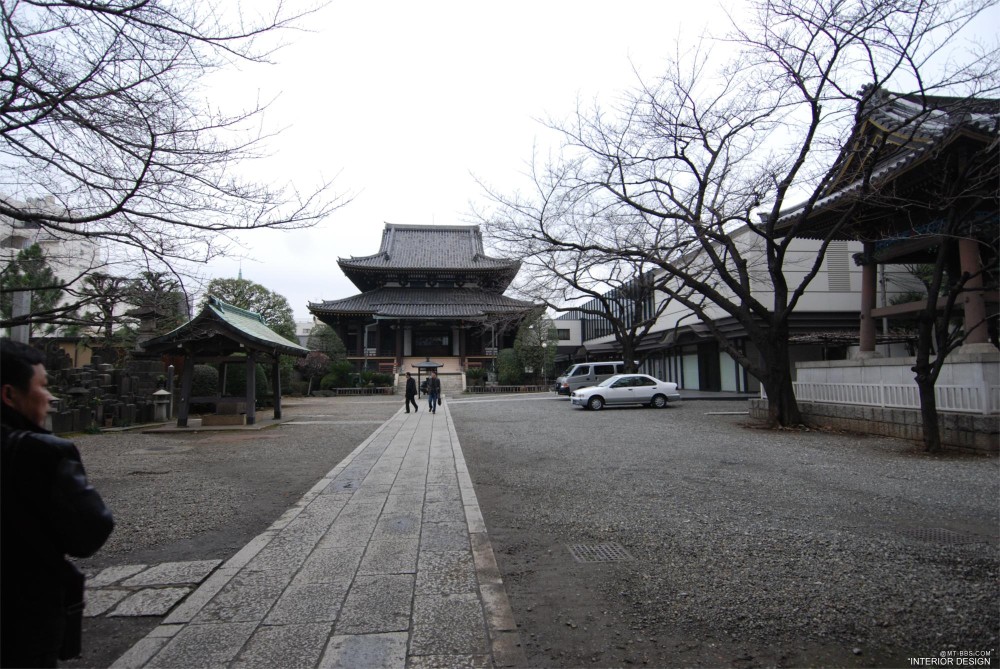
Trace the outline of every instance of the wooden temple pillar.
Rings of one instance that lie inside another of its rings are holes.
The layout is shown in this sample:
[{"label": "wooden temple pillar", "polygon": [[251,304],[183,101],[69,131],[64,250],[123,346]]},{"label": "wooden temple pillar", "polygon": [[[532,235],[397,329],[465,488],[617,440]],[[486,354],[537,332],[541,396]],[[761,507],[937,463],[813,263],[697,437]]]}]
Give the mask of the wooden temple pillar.
[{"label": "wooden temple pillar", "polygon": [[860,348],[856,358],[867,358],[882,357],[875,349],[876,343],[876,322],[871,313],[875,309],[877,296],[877,264],[873,258],[874,243],[865,242],[863,255],[860,315]]},{"label": "wooden temple pillar", "polygon": [[187,427],[190,409],[191,394],[193,386],[194,354],[190,351],[186,351],[185,353],[181,379],[181,395],[178,408],[177,427]]},{"label": "wooden temple pillar", "polygon": [[255,425],[256,382],[256,363],[257,357],[255,351],[248,351],[246,359],[246,393],[245,397],[246,403],[246,425]]},{"label": "wooden temple pillar", "polygon": [[401,321],[397,321],[395,326],[395,364],[400,373],[406,371],[401,369],[403,357],[403,347],[404,329]]},{"label": "wooden temple pillar", "polygon": [[964,313],[964,328],[966,335],[962,348],[966,351],[980,350],[991,351],[996,350],[989,341],[986,314],[985,300],[983,290],[983,270],[978,241],[973,238],[963,237],[958,242],[960,266],[962,273],[970,276],[965,284],[962,298]]},{"label": "wooden temple pillar", "polygon": [[348,356],[351,352],[346,348],[348,340],[348,325],[346,319],[338,319],[337,324],[336,331],[345,347],[345,352]]}]

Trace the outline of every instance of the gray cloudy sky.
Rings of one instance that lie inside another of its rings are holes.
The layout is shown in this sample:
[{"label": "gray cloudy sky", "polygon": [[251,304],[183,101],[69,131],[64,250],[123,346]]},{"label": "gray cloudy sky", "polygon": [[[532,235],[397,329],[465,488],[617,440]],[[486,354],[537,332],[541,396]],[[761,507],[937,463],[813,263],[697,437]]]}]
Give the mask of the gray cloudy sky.
[{"label": "gray cloudy sky", "polygon": [[412,224],[466,224],[470,201],[482,198],[473,174],[492,184],[515,187],[536,145],[543,153],[552,136],[536,119],[566,117],[580,100],[607,100],[636,82],[634,67],[651,76],[681,31],[689,35],[725,20],[715,0],[688,2],[642,0],[615,5],[577,0],[516,1],[501,3],[459,2],[333,2],[305,23],[311,31],[285,35],[292,42],[277,54],[278,64],[229,72],[212,88],[219,100],[235,103],[278,97],[264,118],[266,126],[286,128],[272,145],[273,157],[255,168],[279,181],[288,180],[305,187],[321,178],[335,177],[339,190],[356,193],[355,199],[316,228],[286,233],[256,232],[244,236],[247,257],[218,260],[203,270],[207,278],[236,276],[242,264],[242,275],[288,297],[298,319],[308,318],[307,302],[345,297],[357,292],[338,270],[336,258],[376,253],[385,222]]},{"label": "gray cloudy sky", "polygon": [[[703,32],[724,33],[729,25],[718,0],[633,0],[613,4],[582,0],[515,0],[502,3],[464,2],[354,2],[335,0],[304,23],[310,31],[285,34],[289,45],[278,53],[276,65],[247,67],[227,73],[213,84],[213,94],[228,105],[277,98],[264,118],[265,127],[285,129],[271,146],[273,157],[253,168],[265,179],[291,182],[307,189],[321,178],[335,177],[338,190],[355,194],[355,199],[314,229],[282,233],[261,230],[243,237],[246,257],[217,260],[202,270],[206,278],[243,276],[287,297],[298,319],[309,318],[307,302],[343,298],[358,292],[337,269],[336,258],[376,253],[385,222],[412,224],[466,224],[470,201],[483,198],[472,174],[506,191],[517,187],[535,148],[544,156],[554,137],[536,119],[567,117],[580,99],[610,105],[618,94],[637,83],[636,71],[648,78],[656,75],[679,35],[689,41]],[[982,19],[987,31],[999,24],[1000,11]],[[722,0],[733,11],[743,7],[741,0]]]}]

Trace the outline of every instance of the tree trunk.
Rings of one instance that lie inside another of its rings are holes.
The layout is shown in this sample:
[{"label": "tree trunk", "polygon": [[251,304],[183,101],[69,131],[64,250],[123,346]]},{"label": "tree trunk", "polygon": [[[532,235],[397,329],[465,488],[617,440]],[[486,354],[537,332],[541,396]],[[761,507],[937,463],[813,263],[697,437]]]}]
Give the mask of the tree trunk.
[{"label": "tree trunk", "polygon": [[306,397],[312,396],[311,395],[311,388],[314,376],[310,375],[308,381]]},{"label": "tree trunk", "polygon": [[934,384],[922,384],[918,383],[921,408],[922,431],[925,450],[930,453],[938,453],[941,449],[939,422],[936,403]]},{"label": "tree trunk", "polygon": [[768,362],[766,372],[760,380],[766,392],[768,401],[768,416],[767,423],[768,427],[800,425],[802,421],[801,413],[798,407],[791,378],[791,366],[787,348],[771,345],[766,358]]},{"label": "tree trunk", "polygon": [[[940,360],[946,355],[945,351],[939,349],[932,360],[932,352],[934,347],[936,318],[943,318],[948,315],[939,315],[933,310],[931,305],[936,305],[939,288],[928,289],[928,306],[918,319],[918,337],[916,349],[915,363],[911,370],[915,375],[914,379],[918,387],[923,439],[925,451],[936,454],[941,448],[935,388],[940,368]],[[937,271],[941,271],[945,259],[939,255]],[[941,277],[935,277],[937,281]]]},{"label": "tree trunk", "polygon": [[632,339],[627,335],[619,340],[622,348],[623,364],[623,373],[636,373],[637,371],[635,363],[635,353]]},{"label": "tree trunk", "polygon": [[789,371],[785,370],[783,374],[777,375],[771,371],[761,382],[767,395],[768,405],[768,416],[767,423],[768,427],[801,425],[802,421],[801,413],[798,407]]},{"label": "tree trunk", "polygon": [[930,453],[938,453],[941,449],[941,444],[938,413],[936,406],[936,396],[935,391],[936,377],[919,363],[911,369],[916,373],[915,378],[918,388],[922,426],[923,441],[925,450]]}]

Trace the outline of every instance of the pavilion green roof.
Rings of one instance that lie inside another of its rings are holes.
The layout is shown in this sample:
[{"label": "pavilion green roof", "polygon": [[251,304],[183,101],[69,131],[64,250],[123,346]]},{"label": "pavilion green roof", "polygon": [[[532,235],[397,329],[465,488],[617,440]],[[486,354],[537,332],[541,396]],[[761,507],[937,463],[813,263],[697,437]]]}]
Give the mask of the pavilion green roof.
[{"label": "pavilion green roof", "polygon": [[[248,348],[276,355],[280,354],[301,357],[309,353],[307,349],[287,339],[269,328],[260,314],[231,305],[214,296],[209,296],[206,305],[194,319],[170,332],[146,342],[142,348],[152,352],[169,350],[189,344],[199,345],[224,353],[231,349]],[[232,343],[226,346],[226,340]]]}]

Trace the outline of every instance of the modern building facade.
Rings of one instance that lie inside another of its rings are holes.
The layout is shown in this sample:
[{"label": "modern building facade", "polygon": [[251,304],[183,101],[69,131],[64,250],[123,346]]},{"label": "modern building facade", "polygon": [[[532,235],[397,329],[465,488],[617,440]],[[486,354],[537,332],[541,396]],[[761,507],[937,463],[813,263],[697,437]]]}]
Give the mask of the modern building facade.
[{"label": "modern building facade", "polygon": [[439,363],[443,373],[457,373],[471,367],[490,367],[500,349],[511,346],[518,324],[537,307],[533,303],[509,298],[503,294],[521,266],[519,261],[486,256],[479,226],[402,225],[386,224],[377,254],[338,260],[339,267],[361,292],[347,298],[308,304],[311,313],[336,331],[346,346],[348,358],[360,368],[395,373],[411,371],[414,364],[429,360]]},{"label": "modern building facade", "polygon": [[[790,319],[790,356],[795,366],[793,381],[802,411],[830,424],[912,439],[920,439],[919,400],[913,373],[915,336],[905,322],[926,310],[926,291],[917,273],[936,262],[943,247],[948,275],[964,282],[956,303],[965,345],[949,355],[936,385],[937,410],[949,416],[942,428],[942,442],[960,447],[997,452],[997,415],[1000,411],[999,289],[1000,279],[1000,192],[996,186],[1000,177],[1000,100],[990,100],[901,95],[874,89],[859,108],[858,123],[832,169],[827,188],[818,199],[783,211],[775,234],[793,237],[783,270],[789,286],[798,285],[825,239],[831,239],[818,275],[812,279]],[[677,383],[684,389],[757,393],[761,386],[726,353],[700,318],[681,304],[668,304],[638,349],[644,356],[643,371]],[[579,322],[583,340],[573,359],[618,359],[621,349],[597,318],[570,312],[556,319],[557,327]],[[708,308],[707,317],[740,350],[752,357],[754,348],[735,321],[719,308]],[[755,296],[766,305],[771,288],[764,273],[752,286]],[[751,259],[754,238],[741,229],[732,234]]]},{"label": "modern building facade", "polygon": [[[759,393],[760,384],[727,353],[721,349],[715,337],[691,310],[677,302],[664,305],[635,305],[643,312],[661,313],[637,349],[643,360],[641,369],[659,378],[676,382],[683,389]],[[858,307],[862,271],[851,262],[851,254],[861,251],[861,243],[834,243],[828,250],[819,273],[806,289],[790,320],[791,342],[790,356],[793,362],[842,359],[850,356],[859,346]],[[601,317],[570,312],[555,320],[560,329],[576,322],[582,334],[582,343],[569,362],[591,359],[620,359],[620,348]],[[801,274],[815,257],[820,242],[812,240],[794,240],[785,270],[789,285],[798,285]],[[903,269],[882,277],[878,300],[886,304],[915,289],[920,282]],[[708,313],[737,349],[754,356],[754,344],[747,339],[742,327],[718,307],[708,307]],[[878,334],[879,343],[887,352],[891,346],[900,351],[905,350],[905,337],[888,329]],[[747,258],[754,257],[752,246],[759,239],[743,230],[731,233]],[[772,288],[762,274],[752,287],[756,298],[766,304]],[[659,292],[653,299],[658,301],[668,299]]]},{"label": "modern building facade", "polygon": [[[104,255],[99,244],[84,236],[57,235],[45,229],[37,223],[18,221],[0,216],[0,269],[5,269],[17,256],[23,250],[37,244],[41,250],[48,266],[59,280],[67,284],[77,282],[88,272],[101,265],[104,259]],[[58,212],[54,198],[50,197],[30,200],[23,206],[45,212]],[[60,300],[60,304],[70,303],[73,299],[67,294]],[[41,336],[41,331],[20,335],[27,337]],[[27,325],[21,328],[29,329]]]}]

